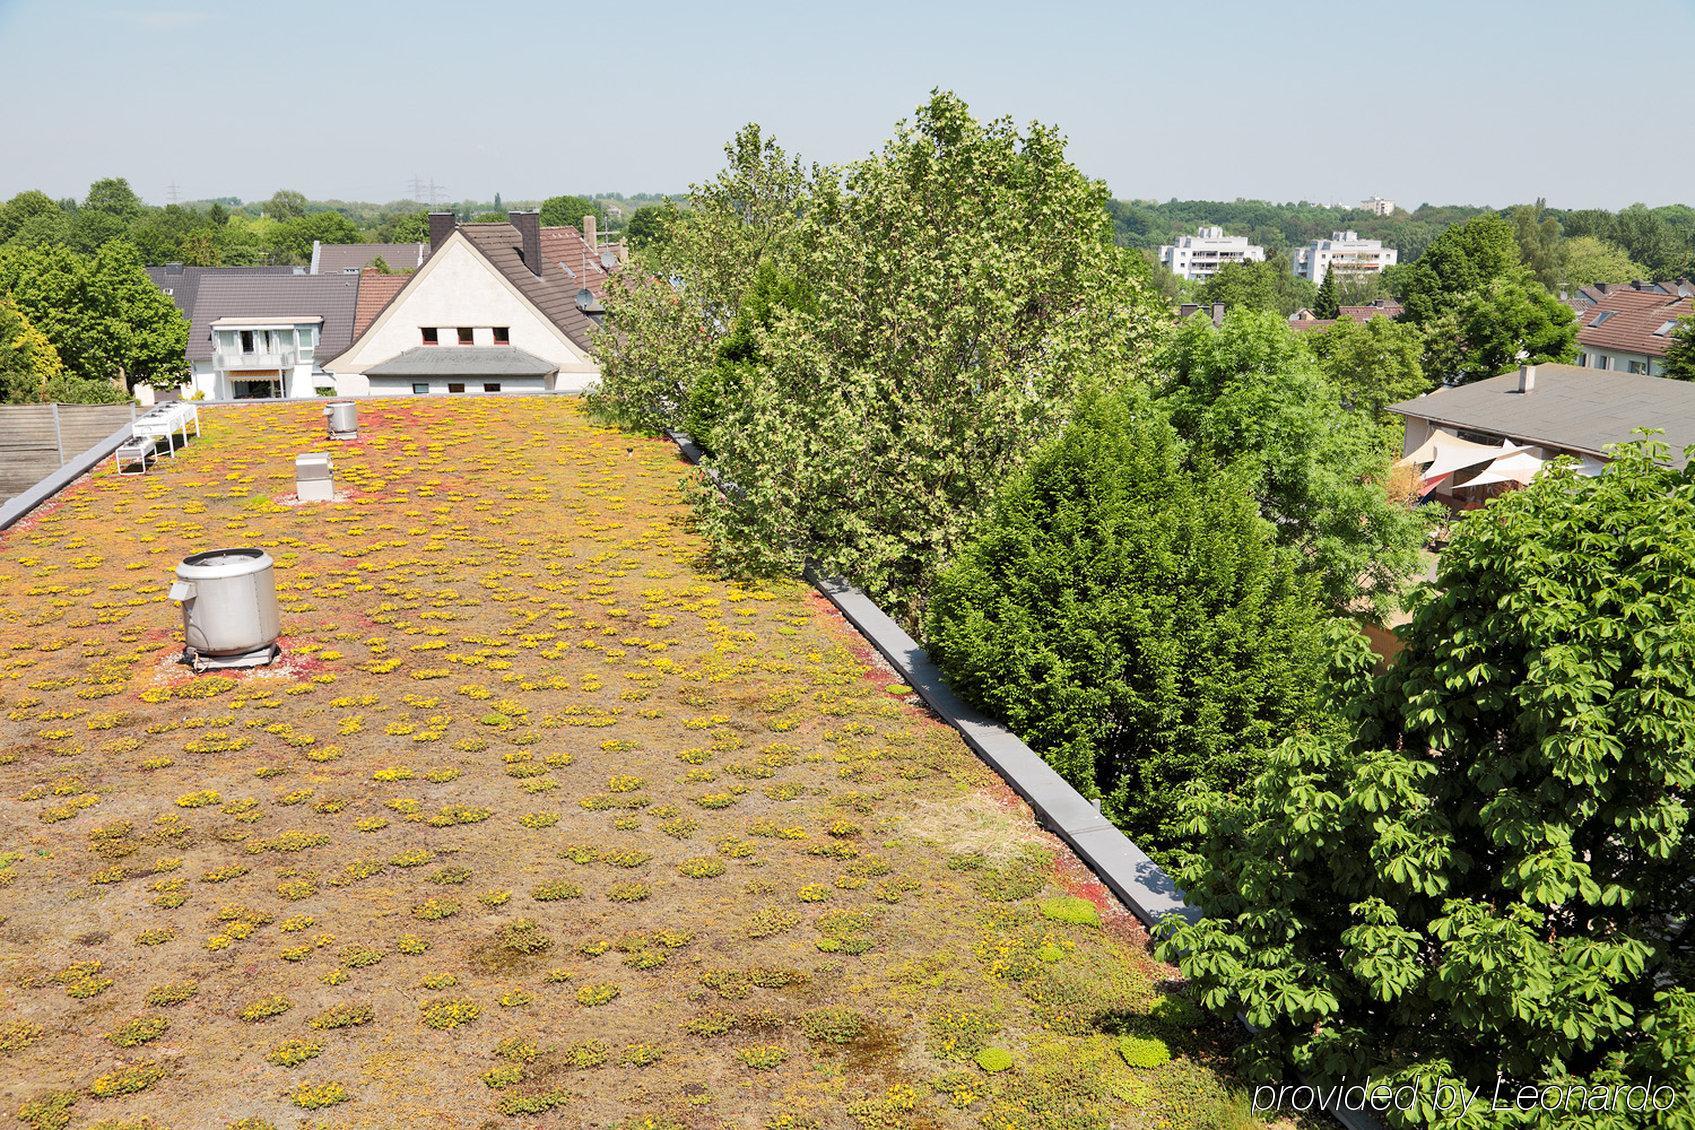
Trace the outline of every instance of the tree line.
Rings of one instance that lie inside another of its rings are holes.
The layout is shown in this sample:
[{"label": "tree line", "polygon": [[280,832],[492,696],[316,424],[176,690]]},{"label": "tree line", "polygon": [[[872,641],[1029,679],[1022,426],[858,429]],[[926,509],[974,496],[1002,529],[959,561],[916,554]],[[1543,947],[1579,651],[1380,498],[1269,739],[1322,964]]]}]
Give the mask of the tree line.
[{"label": "tree line", "polygon": [[[635,271],[613,280],[593,410],[630,428],[687,430],[708,453],[684,489],[713,564],[731,575],[796,575],[807,562],[860,584],[918,633],[960,693],[1007,722],[1110,818],[1178,871],[1208,919],[1160,936],[1202,1006],[1258,1025],[1243,1062],[1257,1076],[1402,1078],[1634,1080],[1671,1071],[1695,1082],[1695,1001],[1670,985],[1687,983],[1690,840],[1684,837],[1695,703],[1680,656],[1692,625],[1683,555],[1695,551],[1687,475],[1627,449],[1600,480],[1560,472],[1458,524],[1434,589],[1415,585],[1432,519],[1393,466],[1399,442],[1383,407],[1450,376],[1569,351],[1574,329],[1523,259],[1512,223],[1480,212],[1435,233],[1401,286],[1409,317],[1296,334],[1280,311],[1241,303],[1222,319],[1174,320],[1147,259],[1124,244],[1104,187],[1079,173],[1055,129],[976,119],[960,99],[939,91],[873,155],[838,168],[808,165],[751,125],[726,146],[726,166],[656,224]],[[1358,627],[1410,608],[1406,657],[1379,678]]]}]

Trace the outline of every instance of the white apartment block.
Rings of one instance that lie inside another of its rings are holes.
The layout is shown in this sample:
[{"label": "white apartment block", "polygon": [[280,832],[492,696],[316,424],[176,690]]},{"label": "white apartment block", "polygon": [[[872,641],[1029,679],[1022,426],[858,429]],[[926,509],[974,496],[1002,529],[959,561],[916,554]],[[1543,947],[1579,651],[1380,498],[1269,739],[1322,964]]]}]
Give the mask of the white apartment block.
[{"label": "white apartment block", "polygon": [[1250,243],[1246,237],[1225,235],[1221,227],[1203,226],[1192,236],[1181,236],[1175,244],[1159,247],[1160,263],[1180,278],[1193,281],[1204,280],[1215,274],[1223,264],[1234,262],[1262,262],[1265,258],[1265,248]]},{"label": "white apartment block", "polygon": [[1315,240],[1303,247],[1295,249],[1292,254],[1294,274],[1320,285],[1329,271],[1333,270],[1341,274],[1374,274],[1396,264],[1399,253],[1393,248],[1385,248],[1379,240],[1360,239],[1355,231],[1333,232],[1331,238]]},{"label": "white apartment block", "polygon": [[1377,196],[1373,196],[1361,202],[1360,209],[1371,212],[1374,216],[1385,217],[1392,215],[1396,209],[1394,201]]}]

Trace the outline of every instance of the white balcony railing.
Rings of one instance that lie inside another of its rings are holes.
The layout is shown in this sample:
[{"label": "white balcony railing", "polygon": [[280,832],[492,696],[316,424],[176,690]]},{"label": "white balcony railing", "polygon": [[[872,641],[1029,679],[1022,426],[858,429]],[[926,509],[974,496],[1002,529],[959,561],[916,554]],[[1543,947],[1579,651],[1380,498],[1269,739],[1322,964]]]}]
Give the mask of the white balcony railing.
[{"label": "white balcony railing", "polygon": [[295,367],[297,351],[293,347],[247,352],[217,350],[214,355],[215,368],[224,371],[258,369],[283,369]]}]

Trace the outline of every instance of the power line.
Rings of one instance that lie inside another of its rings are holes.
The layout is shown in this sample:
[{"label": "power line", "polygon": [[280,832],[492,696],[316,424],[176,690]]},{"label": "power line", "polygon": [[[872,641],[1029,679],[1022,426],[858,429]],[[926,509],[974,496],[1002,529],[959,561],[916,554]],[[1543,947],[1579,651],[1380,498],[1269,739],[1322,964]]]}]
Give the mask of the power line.
[{"label": "power line", "polygon": [[167,195],[169,204],[177,204],[180,200],[180,194],[179,187],[173,179],[167,188]]},{"label": "power line", "polygon": [[414,174],[410,180],[410,199],[422,203],[424,190],[424,182],[420,176]]}]

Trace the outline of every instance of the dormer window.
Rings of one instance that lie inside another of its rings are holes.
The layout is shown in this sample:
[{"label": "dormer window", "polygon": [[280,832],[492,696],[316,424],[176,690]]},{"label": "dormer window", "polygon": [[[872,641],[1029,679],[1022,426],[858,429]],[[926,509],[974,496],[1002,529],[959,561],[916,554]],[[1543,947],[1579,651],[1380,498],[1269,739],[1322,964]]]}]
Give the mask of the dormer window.
[{"label": "dormer window", "polygon": [[438,345],[438,330],[434,327],[421,327],[422,343],[427,346]]},{"label": "dormer window", "polygon": [[501,326],[497,326],[492,328],[493,339],[494,343],[502,345],[509,344],[509,327]]},{"label": "dormer window", "polygon": [[457,340],[460,345],[471,345],[473,342],[473,327],[458,327],[457,332]]}]

